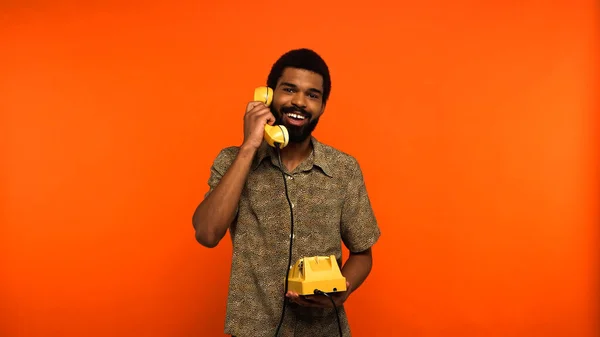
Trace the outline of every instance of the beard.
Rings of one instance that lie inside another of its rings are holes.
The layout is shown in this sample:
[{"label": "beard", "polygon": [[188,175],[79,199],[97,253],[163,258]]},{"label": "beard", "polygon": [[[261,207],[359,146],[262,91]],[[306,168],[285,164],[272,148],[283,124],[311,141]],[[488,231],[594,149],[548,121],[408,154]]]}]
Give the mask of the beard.
[{"label": "beard", "polygon": [[[306,140],[312,133],[316,127],[320,119],[318,118],[313,119],[311,114],[305,110],[294,106],[290,107],[282,107],[279,112],[271,105],[271,112],[276,118],[275,124],[284,126],[287,128],[289,135],[289,143],[300,143]],[[291,112],[297,112],[301,113],[309,119],[308,123],[302,126],[291,125],[285,122],[283,116],[287,113]]]}]

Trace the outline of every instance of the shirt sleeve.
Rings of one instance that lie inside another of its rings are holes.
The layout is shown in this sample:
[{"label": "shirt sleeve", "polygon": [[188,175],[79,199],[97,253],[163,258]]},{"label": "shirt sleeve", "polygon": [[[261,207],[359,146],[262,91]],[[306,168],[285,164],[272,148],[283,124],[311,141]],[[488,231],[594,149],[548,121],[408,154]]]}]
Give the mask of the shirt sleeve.
[{"label": "shirt sleeve", "polygon": [[[210,171],[210,175],[208,181],[208,191],[205,193],[204,198],[208,197],[209,194],[214,190],[221,180],[229,168],[232,164],[237,154],[237,148],[233,147],[222,149],[214,160],[211,166]],[[235,214],[237,215],[238,209],[236,208]]]},{"label": "shirt sleeve", "polygon": [[350,252],[361,252],[366,250],[372,246],[379,238],[381,234],[367,191],[362,171],[358,163],[355,160],[352,177],[348,184],[341,215],[341,230],[342,240]]}]

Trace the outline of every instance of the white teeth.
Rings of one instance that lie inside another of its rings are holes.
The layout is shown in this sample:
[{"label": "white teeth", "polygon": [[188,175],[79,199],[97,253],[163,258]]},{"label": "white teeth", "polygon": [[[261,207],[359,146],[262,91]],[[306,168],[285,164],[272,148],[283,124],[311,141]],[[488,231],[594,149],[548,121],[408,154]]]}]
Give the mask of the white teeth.
[{"label": "white teeth", "polygon": [[304,116],[293,113],[288,113],[287,115],[292,118],[302,120],[306,118]]}]

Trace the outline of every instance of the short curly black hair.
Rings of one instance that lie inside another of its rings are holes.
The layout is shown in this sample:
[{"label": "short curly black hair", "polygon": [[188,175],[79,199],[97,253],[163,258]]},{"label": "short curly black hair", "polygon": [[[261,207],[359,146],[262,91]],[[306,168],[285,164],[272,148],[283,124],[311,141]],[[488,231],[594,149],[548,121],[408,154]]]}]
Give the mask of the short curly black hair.
[{"label": "short curly black hair", "polygon": [[323,80],[323,104],[326,104],[330,94],[331,88],[331,80],[328,66],[321,56],[311,49],[303,48],[288,51],[279,58],[273,65],[267,79],[267,87],[275,88],[279,79],[282,75],[285,69],[289,67],[308,70],[316,73],[322,76]]}]

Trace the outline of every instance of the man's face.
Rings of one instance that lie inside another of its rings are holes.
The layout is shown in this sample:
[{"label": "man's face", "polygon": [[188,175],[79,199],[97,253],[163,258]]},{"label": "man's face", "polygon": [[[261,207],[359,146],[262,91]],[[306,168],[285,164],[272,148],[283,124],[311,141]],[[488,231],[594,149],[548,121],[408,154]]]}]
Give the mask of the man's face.
[{"label": "man's face", "polygon": [[301,142],[308,138],[315,128],[324,109],[322,97],[323,95],[323,79],[321,75],[307,70],[294,68],[286,68],[280,78],[274,91],[274,97],[271,107],[271,111],[277,120],[276,124],[283,125],[287,128],[290,136],[290,142],[296,143]]}]

